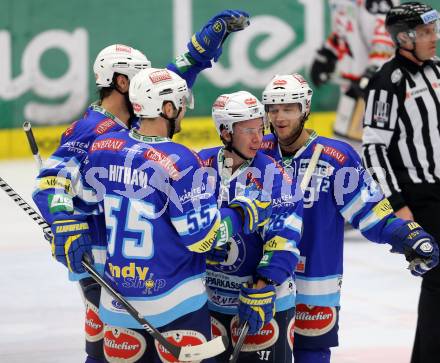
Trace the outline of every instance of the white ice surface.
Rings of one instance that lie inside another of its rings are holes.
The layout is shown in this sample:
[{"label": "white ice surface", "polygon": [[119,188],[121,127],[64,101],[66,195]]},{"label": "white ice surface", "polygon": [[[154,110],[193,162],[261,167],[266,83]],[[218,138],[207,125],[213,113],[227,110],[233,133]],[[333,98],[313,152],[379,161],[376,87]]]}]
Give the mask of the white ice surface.
[{"label": "white ice surface", "polygon": [[[11,363],[78,363],[84,361],[83,336],[83,307],[77,285],[67,281],[66,269],[51,258],[48,244],[43,237],[41,230],[4,192],[0,190],[0,362]],[[345,251],[345,265],[340,326],[340,347],[333,350],[333,363],[405,363],[409,361],[415,328],[417,304],[421,280],[410,276],[403,257],[389,254],[387,247],[366,242],[356,231],[349,231],[346,236]],[[31,202],[31,194],[36,170],[32,161],[9,161],[0,163],[0,174],[26,201]]]}]

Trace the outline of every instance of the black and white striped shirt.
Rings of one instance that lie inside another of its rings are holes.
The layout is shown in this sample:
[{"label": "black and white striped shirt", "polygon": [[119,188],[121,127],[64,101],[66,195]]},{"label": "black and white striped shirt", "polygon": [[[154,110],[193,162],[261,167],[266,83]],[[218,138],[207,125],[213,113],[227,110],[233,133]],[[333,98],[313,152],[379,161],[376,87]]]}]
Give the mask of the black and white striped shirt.
[{"label": "black and white striped shirt", "polygon": [[401,188],[408,184],[431,183],[440,183],[440,63],[436,60],[427,61],[420,66],[401,55],[397,52],[395,57],[385,63],[370,81],[366,98],[366,105],[363,130],[363,160],[367,168],[378,167],[383,169],[385,173],[375,173],[385,195],[389,199],[394,211],[406,205],[401,194]]}]

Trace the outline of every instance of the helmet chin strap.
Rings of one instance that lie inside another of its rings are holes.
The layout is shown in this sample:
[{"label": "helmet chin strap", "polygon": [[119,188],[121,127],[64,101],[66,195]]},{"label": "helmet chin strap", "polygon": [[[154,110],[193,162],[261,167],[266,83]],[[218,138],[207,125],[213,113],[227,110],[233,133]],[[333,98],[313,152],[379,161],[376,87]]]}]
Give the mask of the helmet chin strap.
[{"label": "helmet chin strap", "polygon": [[252,157],[247,157],[236,148],[233,145],[233,135],[234,134],[230,133],[231,137],[231,141],[227,141],[223,139],[222,139],[225,145],[224,149],[228,151],[234,153],[244,160],[248,161],[252,159]]}]

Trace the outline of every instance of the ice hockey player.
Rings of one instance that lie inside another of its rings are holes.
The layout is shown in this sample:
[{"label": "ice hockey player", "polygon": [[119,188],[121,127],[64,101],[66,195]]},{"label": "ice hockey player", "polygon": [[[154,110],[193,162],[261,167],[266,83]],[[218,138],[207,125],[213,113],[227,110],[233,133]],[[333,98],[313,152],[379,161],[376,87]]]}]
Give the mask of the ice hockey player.
[{"label": "ice hockey player", "polygon": [[[273,202],[272,218],[263,230],[251,235],[235,234],[230,240],[230,250],[226,261],[213,260],[218,263],[210,261],[207,270],[207,285],[209,297],[209,307],[213,320],[213,332],[228,334],[231,342],[229,350],[217,357],[219,363],[227,360],[233,349],[232,340],[236,341],[240,333],[239,324],[247,321],[250,328],[239,358],[239,362],[254,362],[261,360],[277,363],[291,362],[295,299],[295,289],[293,268],[299,259],[297,245],[300,239],[302,224],[302,199],[295,203],[291,194],[292,180],[273,159],[258,151],[262,142],[264,127],[263,121],[264,107],[256,97],[245,90],[233,93],[220,95],[213,104],[212,113],[216,129],[224,146],[201,150],[199,154],[206,166],[214,169],[217,177],[215,191],[219,206],[227,206],[244,186],[254,186],[269,193]],[[216,251],[212,250],[208,261]]]},{"label": "ice hockey player", "polygon": [[329,81],[340,83],[340,95],[334,129],[336,134],[360,142],[362,133],[362,118],[364,105],[363,94],[369,80],[376,70],[380,66],[394,54],[394,45],[385,28],[385,15],[397,0],[371,0],[363,1],[341,0],[328,0],[331,18],[331,32],[322,46],[317,52],[310,73],[312,81],[317,87]]},{"label": "ice hockey player", "polygon": [[[219,209],[198,155],[186,147],[171,140],[173,134],[180,131],[190,94],[185,81],[175,73],[166,69],[149,68],[141,71],[132,79],[129,93],[135,114],[140,118],[139,130],[112,132],[97,138],[90,147],[88,161],[84,170],[84,190],[92,189],[81,197],[88,203],[89,213],[98,206],[104,213],[108,235],[104,278],[134,305],[140,314],[174,342],[183,345],[197,345],[211,339],[211,328],[204,277],[206,269],[206,253],[218,243],[217,233],[221,225],[226,234],[238,232],[253,233],[260,223],[269,220],[271,200],[248,199],[246,191],[224,208]],[[170,360],[171,356],[126,311],[116,304],[112,296],[102,289],[100,303],[100,316],[105,324],[104,353],[107,361],[157,362]],[[69,250],[56,256],[75,265],[80,264],[82,255],[90,248],[89,231],[82,215],[72,215],[64,219],[54,221],[55,245],[67,246],[71,242]],[[80,228],[65,230],[73,226],[84,226]],[[131,346],[137,347],[130,351],[124,347]]]},{"label": "ice hockey player", "polygon": [[340,305],[340,294],[343,275],[343,251],[344,221],[348,221],[353,227],[358,229],[370,241],[390,244],[395,252],[404,253],[410,261],[411,274],[421,275],[438,265],[438,245],[418,224],[397,218],[388,200],[383,198],[381,192],[361,163],[360,157],[348,143],[319,136],[314,131],[304,129],[304,124],[310,113],[312,91],[305,79],[299,74],[277,75],[268,84],[263,92],[263,100],[273,133],[265,136],[263,143],[263,151],[284,165],[287,173],[291,167],[299,183],[317,144],[324,146],[309,187],[304,196],[303,225],[303,234],[299,247],[301,255],[296,270],[296,283],[297,287],[294,350],[295,363],[330,363],[330,347],[338,346],[338,321]]},{"label": "ice hockey player", "polygon": [[[73,123],[62,136],[59,147],[46,163],[37,180],[37,188],[33,197],[44,218],[50,223],[60,216],[73,211],[81,214],[82,202],[75,195],[76,191],[71,188],[71,179],[78,179],[88,150],[96,137],[106,133],[130,128],[136,122],[128,96],[129,83],[133,76],[142,69],[150,67],[150,62],[143,53],[126,45],[116,44],[104,48],[97,56],[94,65],[96,83],[100,96],[99,102],[90,106],[81,119]],[[194,34],[188,45],[188,52],[178,57],[168,67],[183,77],[192,87],[199,72],[211,66],[211,60],[217,60],[222,51],[222,42],[228,32],[242,30],[248,23],[248,14],[240,11],[226,10],[216,15],[198,32]],[[74,274],[74,268],[70,267],[70,279],[79,280],[82,291],[85,297],[86,315],[85,323],[87,363],[102,362],[104,358],[102,345],[104,332],[102,322],[99,318],[98,311],[100,288],[87,274]],[[96,269],[102,271],[105,258],[105,243],[106,235],[102,216],[87,218],[94,241],[93,254]],[[66,196],[59,196],[55,189],[59,187],[66,189]],[[81,268],[76,272],[84,272]]]}]

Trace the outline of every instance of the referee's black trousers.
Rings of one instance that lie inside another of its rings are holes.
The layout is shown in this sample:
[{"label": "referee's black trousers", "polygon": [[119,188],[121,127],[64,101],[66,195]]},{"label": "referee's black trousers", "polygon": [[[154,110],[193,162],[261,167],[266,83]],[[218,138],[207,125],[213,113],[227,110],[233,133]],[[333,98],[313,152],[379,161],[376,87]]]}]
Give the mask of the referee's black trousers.
[{"label": "referee's black trousers", "polygon": [[[440,266],[437,267],[426,273],[423,277],[418,309],[418,318],[415,338],[411,360],[411,363],[440,363]],[[424,183],[422,184],[401,185],[404,199],[413,213],[415,221],[417,222],[440,243],[440,184],[430,184]]]}]

